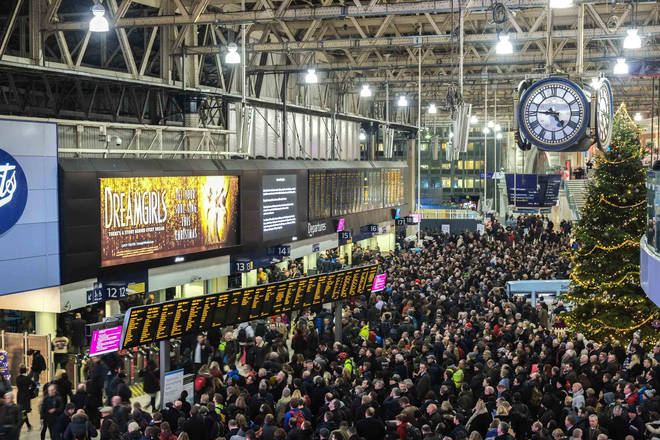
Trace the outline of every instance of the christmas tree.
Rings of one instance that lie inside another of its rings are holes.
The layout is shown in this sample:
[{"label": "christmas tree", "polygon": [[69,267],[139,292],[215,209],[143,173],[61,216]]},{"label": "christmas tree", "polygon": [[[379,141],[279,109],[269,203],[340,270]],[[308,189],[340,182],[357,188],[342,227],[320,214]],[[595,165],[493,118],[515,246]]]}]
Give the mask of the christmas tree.
[{"label": "christmas tree", "polygon": [[587,198],[574,234],[578,248],[571,253],[572,262],[571,285],[567,298],[572,305],[571,310],[563,315],[566,324],[573,330],[582,332],[588,338],[601,341],[606,337],[627,343],[635,332],[639,332],[643,340],[654,341],[658,339],[658,331],[651,326],[652,320],[658,317],[658,309],[646,296],[639,282],[640,260],[639,244],[646,227],[646,173],[641,160],[646,151],[642,148],[639,138],[639,129],[627,113],[625,106],[621,104],[614,117],[611,147],[596,157],[596,169],[589,185]]}]

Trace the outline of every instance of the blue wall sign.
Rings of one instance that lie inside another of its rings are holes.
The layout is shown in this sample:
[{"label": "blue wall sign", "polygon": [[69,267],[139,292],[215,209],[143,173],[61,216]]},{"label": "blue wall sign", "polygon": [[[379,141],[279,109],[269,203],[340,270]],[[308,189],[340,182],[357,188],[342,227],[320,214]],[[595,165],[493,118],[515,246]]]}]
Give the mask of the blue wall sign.
[{"label": "blue wall sign", "polygon": [[18,222],[26,206],[28,193],[27,180],[24,171],[16,159],[4,150],[0,149],[0,235],[4,234]]}]

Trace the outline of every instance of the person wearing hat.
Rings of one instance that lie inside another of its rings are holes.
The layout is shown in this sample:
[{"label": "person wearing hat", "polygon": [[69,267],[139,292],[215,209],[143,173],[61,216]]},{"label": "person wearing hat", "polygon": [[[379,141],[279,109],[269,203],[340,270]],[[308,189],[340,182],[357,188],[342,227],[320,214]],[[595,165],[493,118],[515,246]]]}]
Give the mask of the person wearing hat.
[{"label": "person wearing hat", "polygon": [[113,408],[109,406],[104,407],[100,408],[101,417],[100,434],[100,440],[117,440],[121,434],[118,424],[116,420],[113,416]]},{"label": "person wearing hat", "polygon": [[71,422],[67,427],[62,436],[62,440],[90,439],[97,437],[98,433],[96,429],[89,420],[87,414],[82,410],[80,410],[71,416]]}]

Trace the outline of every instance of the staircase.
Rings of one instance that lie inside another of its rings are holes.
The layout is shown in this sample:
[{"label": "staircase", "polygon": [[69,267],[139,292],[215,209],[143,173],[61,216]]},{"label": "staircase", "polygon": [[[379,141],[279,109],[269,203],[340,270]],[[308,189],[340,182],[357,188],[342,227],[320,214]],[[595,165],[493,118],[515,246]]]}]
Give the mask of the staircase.
[{"label": "staircase", "polygon": [[575,180],[565,180],[564,184],[568,197],[569,204],[573,212],[574,217],[576,220],[580,218],[580,213],[582,209],[586,204],[587,190],[589,179],[579,179]]}]

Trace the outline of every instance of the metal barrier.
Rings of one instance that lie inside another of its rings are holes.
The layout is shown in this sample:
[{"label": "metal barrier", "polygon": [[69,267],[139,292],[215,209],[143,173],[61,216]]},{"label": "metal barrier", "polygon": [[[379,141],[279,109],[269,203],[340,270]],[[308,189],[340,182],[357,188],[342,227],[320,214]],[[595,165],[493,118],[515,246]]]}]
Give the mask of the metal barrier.
[{"label": "metal barrier", "polygon": [[31,335],[27,333],[13,333],[0,330],[0,349],[6,352],[9,372],[13,382],[19,374],[20,365],[25,365],[29,371],[32,361],[32,356],[28,355],[28,351],[31,349],[39,350],[43,356],[46,362],[46,370],[42,372],[39,378],[39,382],[43,384],[49,382],[54,377],[54,366],[51,348],[51,339],[50,335]]}]

